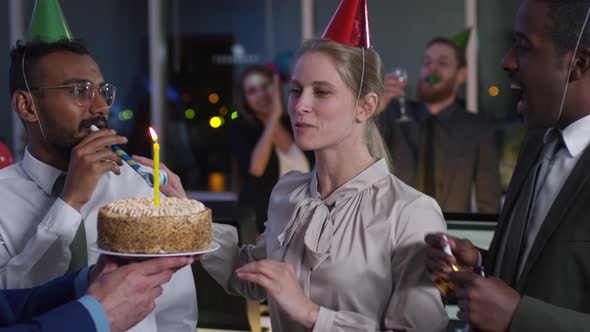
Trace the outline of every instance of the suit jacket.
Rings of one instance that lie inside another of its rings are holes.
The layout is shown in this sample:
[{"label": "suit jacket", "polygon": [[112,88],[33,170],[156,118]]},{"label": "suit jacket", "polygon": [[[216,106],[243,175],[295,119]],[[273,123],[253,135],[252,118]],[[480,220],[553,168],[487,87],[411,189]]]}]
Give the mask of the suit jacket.
[{"label": "suit jacket", "polygon": [[[468,112],[460,104],[456,103],[443,110],[436,116],[435,137],[435,182],[436,192],[434,197],[444,212],[463,212],[497,213],[499,209],[500,186],[497,148],[495,142],[493,127],[476,114]],[[424,104],[413,102],[407,103],[406,110],[412,121],[402,123],[398,121],[400,115],[399,104],[395,100],[379,115],[377,122],[393,162],[394,172],[401,180],[419,190],[424,192],[424,161],[426,121],[431,115]],[[471,205],[473,188],[475,190],[476,206]]]},{"label": "suit jacket", "polygon": [[74,280],[77,274],[73,273],[57,279],[38,287],[26,289],[8,290],[0,290],[0,330],[5,331],[23,332],[28,331],[66,331],[96,331],[92,318],[84,306],[76,301],[76,295],[74,285]]},{"label": "suit jacket", "polygon": [[[519,279],[512,286],[524,296],[513,317],[510,331],[586,331],[590,329],[590,203],[590,149],[586,148],[551,206],[534,242]],[[497,275],[493,268],[496,264],[500,245],[507,229],[508,221],[527,176],[534,166],[542,149],[544,130],[531,130],[524,141],[493,240],[486,258],[486,269]]]}]

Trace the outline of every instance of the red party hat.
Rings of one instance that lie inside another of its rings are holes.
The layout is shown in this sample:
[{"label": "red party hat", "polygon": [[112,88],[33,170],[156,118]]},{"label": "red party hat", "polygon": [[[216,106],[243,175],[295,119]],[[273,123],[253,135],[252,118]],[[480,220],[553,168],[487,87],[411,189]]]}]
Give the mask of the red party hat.
[{"label": "red party hat", "polygon": [[368,19],[367,0],[342,0],[335,12],[321,38],[329,39],[346,45],[358,47],[371,48],[371,43]]}]

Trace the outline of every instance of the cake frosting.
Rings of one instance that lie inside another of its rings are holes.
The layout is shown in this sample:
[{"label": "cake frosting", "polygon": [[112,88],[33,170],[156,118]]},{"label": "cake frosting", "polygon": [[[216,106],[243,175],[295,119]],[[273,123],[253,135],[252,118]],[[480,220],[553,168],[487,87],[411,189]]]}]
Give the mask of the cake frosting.
[{"label": "cake frosting", "polygon": [[196,200],[162,197],[159,206],[154,206],[152,200],[148,198],[139,198],[118,200],[102,207],[99,211],[98,222],[98,246],[102,249],[112,251],[128,253],[169,253],[192,252],[204,249],[210,245],[212,237],[211,222],[211,210]]},{"label": "cake frosting", "polygon": [[162,198],[159,206],[155,206],[152,199],[147,198],[127,199],[120,200],[109,204],[103,207],[108,212],[122,216],[134,217],[155,216],[173,216],[197,214],[205,210],[205,207],[202,203],[195,200],[174,198]]}]

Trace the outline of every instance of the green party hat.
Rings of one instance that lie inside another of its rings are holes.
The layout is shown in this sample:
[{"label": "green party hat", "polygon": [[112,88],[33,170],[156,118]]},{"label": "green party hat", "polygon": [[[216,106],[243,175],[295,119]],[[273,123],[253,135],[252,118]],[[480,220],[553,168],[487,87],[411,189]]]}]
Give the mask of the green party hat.
[{"label": "green party hat", "polygon": [[51,43],[63,39],[72,40],[73,36],[67,24],[62,10],[59,4],[58,0],[36,0],[35,3],[30,23],[28,36],[27,37],[27,42],[38,41]]},{"label": "green party hat", "polygon": [[471,28],[468,28],[451,38],[451,40],[454,44],[460,48],[465,49],[467,48],[467,45],[469,41],[471,33]]}]

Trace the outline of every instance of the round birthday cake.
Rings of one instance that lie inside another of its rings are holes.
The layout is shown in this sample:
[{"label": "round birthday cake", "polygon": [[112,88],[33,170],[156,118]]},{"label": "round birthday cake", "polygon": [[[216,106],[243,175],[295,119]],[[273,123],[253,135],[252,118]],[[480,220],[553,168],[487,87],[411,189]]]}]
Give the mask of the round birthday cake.
[{"label": "round birthday cake", "polygon": [[159,206],[155,206],[152,199],[146,198],[139,198],[118,200],[100,208],[98,216],[98,247],[105,250],[127,253],[141,253],[150,254],[192,252],[208,248],[212,240],[212,217],[211,210],[196,200],[162,197]]}]

